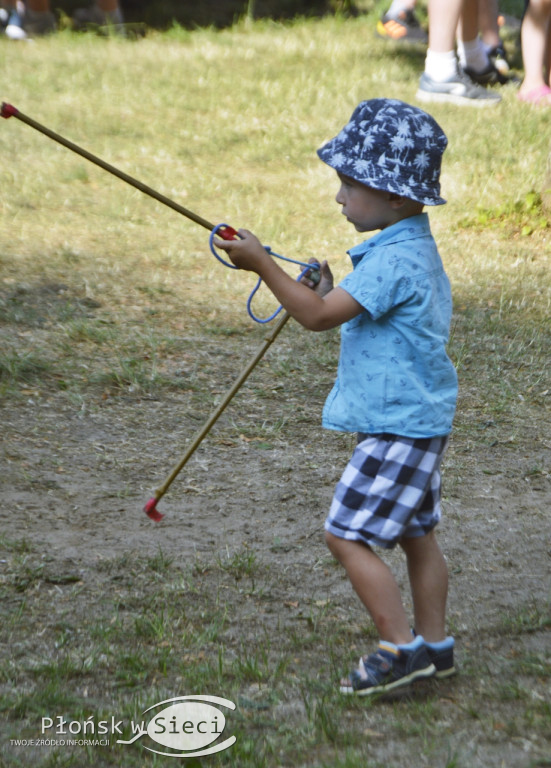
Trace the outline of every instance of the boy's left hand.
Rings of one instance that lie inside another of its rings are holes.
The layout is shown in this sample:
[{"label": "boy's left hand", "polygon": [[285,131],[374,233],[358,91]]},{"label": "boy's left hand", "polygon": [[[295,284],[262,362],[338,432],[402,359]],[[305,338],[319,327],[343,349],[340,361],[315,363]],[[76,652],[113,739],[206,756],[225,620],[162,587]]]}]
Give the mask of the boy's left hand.
[{"label": "boy's left hand", "polygon": [[233,264],[240,269],[251,271],[258,273],[261,269],[264,262],[271,259],[265,248],[256,236],[250,231],[243,229],[239,229],[237,233],[240,239],[230,240],[222,240],[218,238],[213,239],[217,248],[225,251]]},{"label": "boy's left hand", "polygon": [[327,260],[323,260],[320,264],[315,258],[310,258],[308,263],[317,264],[320,268],[317,282],[310,279],[310,275],[308,274],[301,278],[300,282],[313,290],[322,297],[326,295],[334,288],[334,279]]}]

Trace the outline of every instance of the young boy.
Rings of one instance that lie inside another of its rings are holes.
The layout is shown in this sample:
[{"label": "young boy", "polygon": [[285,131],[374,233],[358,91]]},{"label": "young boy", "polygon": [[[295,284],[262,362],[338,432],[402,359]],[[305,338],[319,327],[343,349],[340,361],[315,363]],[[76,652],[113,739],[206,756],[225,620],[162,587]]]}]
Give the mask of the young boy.
[{"label": "young boy", "polygon": [[[297,282],[278,266],[252,232],[239,230],[240,240],[216,242],[237,267],[258,273],[288,312],[306,328],[317,332],[342,325],[338,377],[323,410],[323,427],[358,434],[357,447],[337,487],[325,526],[328,548],[344,567],[353,586],[374,621],[381,640],[377,651],[360,659],[359,667],[340,683],[341,692],[365,695],[381,692],[436,674],[443,677],[453,674],[453,638],[446,637],[447,567],[433,531],[440,518],[440,466],[452,424],[457,392],[457,376],[446,351],[452,307],[450,289],[423,207],[441,204],[439,174],[447,138],[433,118],[421,110],[397,100],[375,99],[361,102],[342,131],[318,151],[320,158],[337,172],[341,184],[335,200],[342,206],[342,213],[358,232],[381,231],[348,251],[354,268],[336,288],[327,261],[322,261],[320,283]],[[373,548],[392,548],[398,543],[406,555],[414,609],[413,635],[403,606],[397,581]]]}]

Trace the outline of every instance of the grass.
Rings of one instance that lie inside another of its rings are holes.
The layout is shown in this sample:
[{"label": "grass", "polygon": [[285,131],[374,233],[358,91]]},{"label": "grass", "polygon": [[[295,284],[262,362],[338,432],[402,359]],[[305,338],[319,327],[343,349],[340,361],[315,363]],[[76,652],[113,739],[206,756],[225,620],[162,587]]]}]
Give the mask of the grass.
[{"label": "grass", "polygon": [[[130,545],[117,557],[105,556],[84,579],[77,565],[55,557],[31,532],[0,538],[0,638],[0,766],[165,766],[167,760],[137,747],[14,748],[9,739],[36,738],[41,717],[64,713],[75,721],[121,718],[126,738],[147,707],[183,692],[221,692],[239,706],[229,717],[236,747],[200,762],[212,766],[367,768],[410,764],[413,753],[435,768],[504,765],[511,744],[535,766],[549,765],[549,652],[536,643],[550,629],[549,605],[507,605],[485,629],[484,646],[463,615],[451,617],[464,642],[462,673],[452,688],[432,680],[409,695],[382,702],[344,701],[334,690],[344,662],[374,631],[344,610],[337,597],[310,592],[302,568],[277,567],[294,543],[275,536],[268,556],[246,542],[184,562],[163,551],[141,556]],[[223,269],[208,253],[207,232],[11,118],[0,125],[0,392],[6,418],[37,404],[27,442],[49,441],[47,482],[26,459],[26,442],[14,431],[5,454],[6,468],[16,467],[16,512],[55,491],[59,511],[82,501],[59,494],[55,440],[46,429],[52,408],[71,415],[74,430],[83,414],[126,403],[130,414],[127,434],[113,422],[114,450],[92,437],[105,484],[111,471],[124,480],[118,496],[128,495],[135,458],[127,446],[143,438],[139,413],[151,404],[175,402],[174,412],[151,433],[150,455],[167,457],[163,429],[197,427],[263,337],[264,329],[252,327],[243,307],[253,283],[247,275]],[[413,101],[424,52],[387,45],[372,33],[382,3],[365,5],[369,15],[281,24],[246,22],[225,31],[176,29],[135,41],[60,34],[26,46],[0,41],[3,100],[212,221],[250,227],[279,252],[305,260],[327,254],[338,279],[349,269],[345,250],[355,242],[334,204],[335,180],[315,157],[315,148],[341,128],[359,99],[385,95]],[[448,205],[431,212],[432,225],[452,281],[456,308],[450,350],[462,379],[455,448],[445,469],[450,497],[479,460],[492,478],[497,468],[487,457],[495,447],[522,465],[536,434],[543,442],[549,421],[549,312],[551,304],[549,214],[541,201],[549,146],[548,114],[517,103],[514,90],[505,88],[502,105],[491,114],[436,105],[432,111],[450,138],[441,181]],[[289,514],[304,515],[292,472],[308,471],[313,499],[332,468],[313,451],[288,455],[286,439],[292,429],[301,448],[332,378],[339,337],[335,332],[313,340],[292,327],[245,389],[247,406],[216,427],[217,444],[277,456],[282,502],[289,499]],[[529,454],[522,488],[546,481],[548,460]],[[214,479],[198,465],[188,487],[207,504]],[[274,304],[266,292],[256,298],[258,314],[269,314]],[[334,576],[335,567],[327,556],[308,566]],[[104,487],[96,489],[103,502],[121,500]]]},{"label": "grass", "polygon": [[[223,564],[211,564],[208,574],[176,569],[186,578],[187,589],[175,589],[173,565],[159,551],[152,583],[150,564],[136,555],[108,563],[116,595],[106,593],[98,586],[86,591],[86,607],[78,621],[72,618],[45,624],[39,640],[31,630],[40,622],[44,592],[27,583],[25,607],[5,639],[15,641],[16,652],[12,660],[3,660],[0,677],[4,690],[16,685],[19,693],[0,696],[6,735],[15,738],[31,732],[36,719],[50,712],[72,712],[73,721],[108,718],[109,707],[116,708],[117,718],[125,722],[125,738],[130,737],[129,726],[149,704],[170,697],[179,684],[187,690],[222,690],[239,705],[231,723],[240,747],[208,762],[214,765],[273,765],[277,755],[285,753],[287,764],[303,764],[306,753],[320,765],[361,765],[367,740],[383,738],[394,721],[395,738],[423,743],[424,755],[442,761],[442,735],[448,733],[444,687],[431,682],[427,693],[386,704],[344,701],[327,681],[316,678],[312,650],[323,644],[328,659],[340,660],[351,642],[336,618],[334,605],[318,607],[313,600],[299,636],[280,627],[277,637],[261,628],[267,597],[282,585],[281,573],[264,571],[258,578],[262,587],[248,597],[255,602],[247,626],[247,641],[235,643],[236,621],[230,606],[239,601],[240,579]],[[517,737],[547,729],[551,713],[540,682],[550,677],[549,660],[539,653],[499,660],[504,682],[487,691],[475,670],[463,669],[463,719]],[[93,752],[88,760],[79,752],[78,765],[137,765],[139,758],[131,752],[112,751]],[[66,584],[60,597],[65,606],[83,601],[82,586]],[[437,765],[468,765],[459,746],[455,757]],[[519,636],[524,630],[524,619],[514,623]],[[517,716],[510,717],[510,704],[520,705]],[[57,765],[52,755],[40,765]],[[492,714],[489,723],[484,712],[489,703]],[[377,714],[382,705],[386,714],[383,721]],[[20,763],[17,759],[9,765],[26,765],[23,754]],[[40,649],[51,648],[46,658]]]}]

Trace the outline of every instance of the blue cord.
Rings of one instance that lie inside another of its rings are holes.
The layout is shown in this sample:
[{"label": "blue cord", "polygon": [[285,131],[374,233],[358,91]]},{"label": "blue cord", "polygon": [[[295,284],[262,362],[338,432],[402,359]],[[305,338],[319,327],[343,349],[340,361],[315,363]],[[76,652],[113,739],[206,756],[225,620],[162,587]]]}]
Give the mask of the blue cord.
[{"label": "blue cord", "polygon": [[[276,258],[304,267],[297,279],[297,283],[307,274],[313,270],[320,271],[321,267],[318,263],[309,264],[286,257],[276,253],[268,246],[264,246],[268,254]],[[259,278],[257,283],[249,295],[247,302],[247,310],[250,317],[256,322],[262,324],[268,323],[276,317],[283,309],[282,305],[271,315],[264,319],[259,318],[255,316],[252,310],[252,300],[259,289],[263,280]],[[210,250],[217,260],[227,267],[234,269],[239,269],[238,267],[222,258],[216,250],[214,243],[214,238],[219,230],[230,225],[222,223],[214,227],[209,237],[209,242]]]}]

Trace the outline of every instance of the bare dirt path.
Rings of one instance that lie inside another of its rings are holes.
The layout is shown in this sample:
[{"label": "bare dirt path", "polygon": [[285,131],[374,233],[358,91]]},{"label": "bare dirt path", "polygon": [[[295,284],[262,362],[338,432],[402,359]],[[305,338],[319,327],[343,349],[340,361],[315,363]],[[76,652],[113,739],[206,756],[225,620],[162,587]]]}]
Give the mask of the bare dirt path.
[{"label": "bare dirt path", "polygon": [[[131,556],[152,557],[161,551],[180,570],[254,553],[258,572],[270,574],[271,603],[253,616],[248,599],[231,603],[233,632],[253,637],[259,625],[276,632],[314,605],[327,605],[361,635],[365,618],[340,569],[334,566],[322,540],[323,521],[336,482],[352,448],[352,437],[324,432],[318,424],[324,389],[314,392],[298,380],[289,390],[291,378],[281,382],[272,375],[277,356],[260,368],[209,435],[158,506],[167,516],[157,525],[143,514],[143,505],[180,456],[191,436],[210,412],[204,403],[198,407],[193,393],[171,393],[155,397],[128,395],[91,398],[79,408],[65,396],[30,390],[15,404],[2,409],[2,535],[5,541],[27,540],[43,565],[40,577],[51,586],[81,581],[91,589],[110,589],[109,572],[101,565]],[[537,699],[551,695],[548,677],[531,677],[520,670],[513,682],[502,677],[516,660],[549,653],[549,592],[551,557],[549,526],[551,447],[549,425],[536,410],[526,407],[522,434],[504,416],[502,423],[480,423],[478,442],[464,425],[474,416],[466,410],[460,418],[446,461],[444,516],[439,535],[450,566],[450,627],[458,642],[457,660],[467,674],[453,682],[443,700],[453,721],[462,712],[463,695],[484,697],[484,687],[506,686],[514,701],[489,702],[490,720],[467,735],[468,724],[458,721],[456,736],[474,766],[538,766],[550,749],[538,728],[512,734],[506,716],[516,723],[514,692],[521,686]],[[220,361],[217,377],[231,382],[233,364]],[[388,555],[404,584],[406,575],[398,552]],[[277,355],[290,355],[293,341],[286,340]],[[213,385],[215,400],[225,389]],[[386,756],[382,744],[376,756]]]}]

